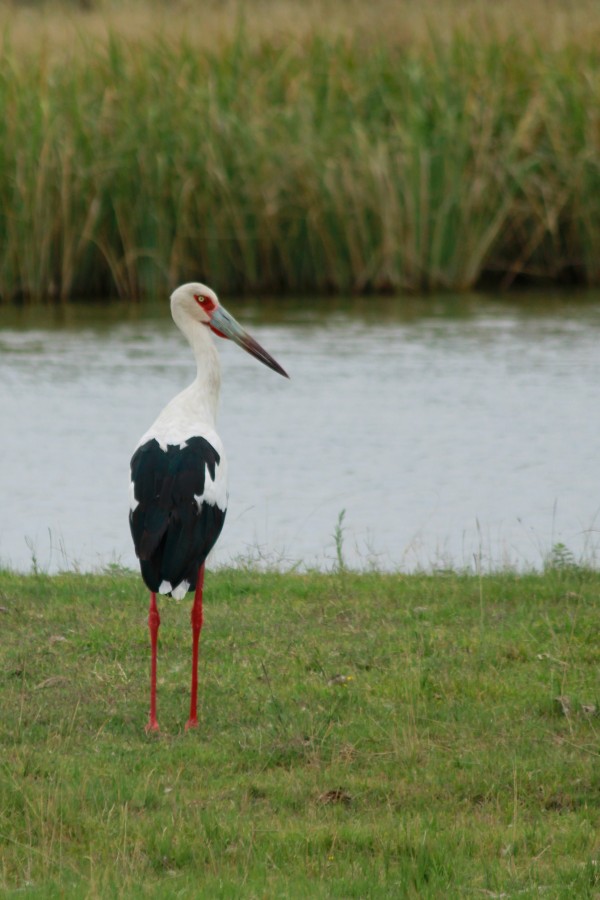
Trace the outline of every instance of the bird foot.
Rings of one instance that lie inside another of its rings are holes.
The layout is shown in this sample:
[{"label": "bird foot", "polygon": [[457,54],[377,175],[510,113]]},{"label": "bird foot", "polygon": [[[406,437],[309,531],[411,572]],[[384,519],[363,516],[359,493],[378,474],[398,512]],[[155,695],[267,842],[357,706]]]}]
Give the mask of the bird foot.
[{"label": "bird foot", "polygon": [[188,721],[185,726],[185,730],[186,732],[191,729],[197,728],[199,724],[198,721],[197,717],[191,717]]},{"label": "bird foot", "polygon": [[157,733],[160,731],[158,723],[156,719],[151,719],[145,727],[145,732],[148,734],[152,732]]}]

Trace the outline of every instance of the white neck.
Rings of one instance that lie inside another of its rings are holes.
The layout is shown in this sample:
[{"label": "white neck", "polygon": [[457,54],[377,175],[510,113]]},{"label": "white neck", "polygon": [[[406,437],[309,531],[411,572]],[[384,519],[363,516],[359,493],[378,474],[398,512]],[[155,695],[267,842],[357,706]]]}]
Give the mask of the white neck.
[{"label": "white neck", "polygon": [[218,353],[208,327],[198,322],[191,321],[187,316],[174,315],[175,322],[188,340],[193,350],[197,366],[197,375],[192,384],[176,396],[164,407],[151,427],[140,439],[138,447],[151,439],[156,439],[164,450],[168,444],[180,444],[195,435],[208,435],[214,446],[221,446],[215,429],[220,387],[220,367]]},{"label": "white neck", "polygon": [[212,336],[209,327],[200,323],[186,319],[184,323],[176,322],[192,347],[197,367],[196,379],[188,389],[193,398],[194,412],[203,421],[214,426],[216,420],[221,382],[219,356]]}]

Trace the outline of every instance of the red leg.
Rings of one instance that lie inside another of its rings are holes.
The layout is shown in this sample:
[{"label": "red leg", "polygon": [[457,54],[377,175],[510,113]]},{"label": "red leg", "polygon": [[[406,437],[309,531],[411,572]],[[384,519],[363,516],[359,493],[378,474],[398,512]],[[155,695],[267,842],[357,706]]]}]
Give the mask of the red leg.
[{"label": "red leg", "polygon": [[160,622],[160,618],[158,608],[156,602],[156,594],[151,592],[150,605],[148,619],[151,641],[151,678],[150,711],[149,721],[146,727],[146,732],[159,732],[159,727],[156,716],[156,684],[157,662],[157,639]]},{"label": "red leg", "polygon": [[194,602],[191,613],[192,635],[193,639],[192,654],[192,672],[191,683],[190,716],[188,721],[185,726],[186,730],[197,727],[198,723],[197,715],[198,661],[199,638],[203,620],[203,614],[202,601],[204,574],[204,564],[199,569],[196,587]]}]

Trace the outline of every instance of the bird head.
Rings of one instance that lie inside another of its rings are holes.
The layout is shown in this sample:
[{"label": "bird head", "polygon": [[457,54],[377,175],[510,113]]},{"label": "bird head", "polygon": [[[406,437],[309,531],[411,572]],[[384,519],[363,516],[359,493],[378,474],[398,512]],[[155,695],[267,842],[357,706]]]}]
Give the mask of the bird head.
[{"label": "bird head", "polygon": [[216,294],[212,289],[202,283],[188,283],[177,288],[171,296],[171,309],[174,320],[185,333],[185,320],[191,319],[209,328],[213,333],[222,338],[231,339],[250,354],[267,366],[285,377],[289,377],[285,371],[264,348],[242,328],[232,315],[228,313],[220,303]]}]

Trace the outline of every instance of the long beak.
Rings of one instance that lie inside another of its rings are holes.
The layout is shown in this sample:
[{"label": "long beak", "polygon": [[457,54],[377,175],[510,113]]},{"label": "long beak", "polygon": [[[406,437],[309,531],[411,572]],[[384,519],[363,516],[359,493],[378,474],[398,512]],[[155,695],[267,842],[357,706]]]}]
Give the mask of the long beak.
[{"label": "long beak", "polygon": [[212,314],[210,328],[218,335],[232,340],[257,359],[270,368],[284,377],[289,378],[289,376],[285,371],[266,350],[240,326],[238,322],[220,305]]}]

